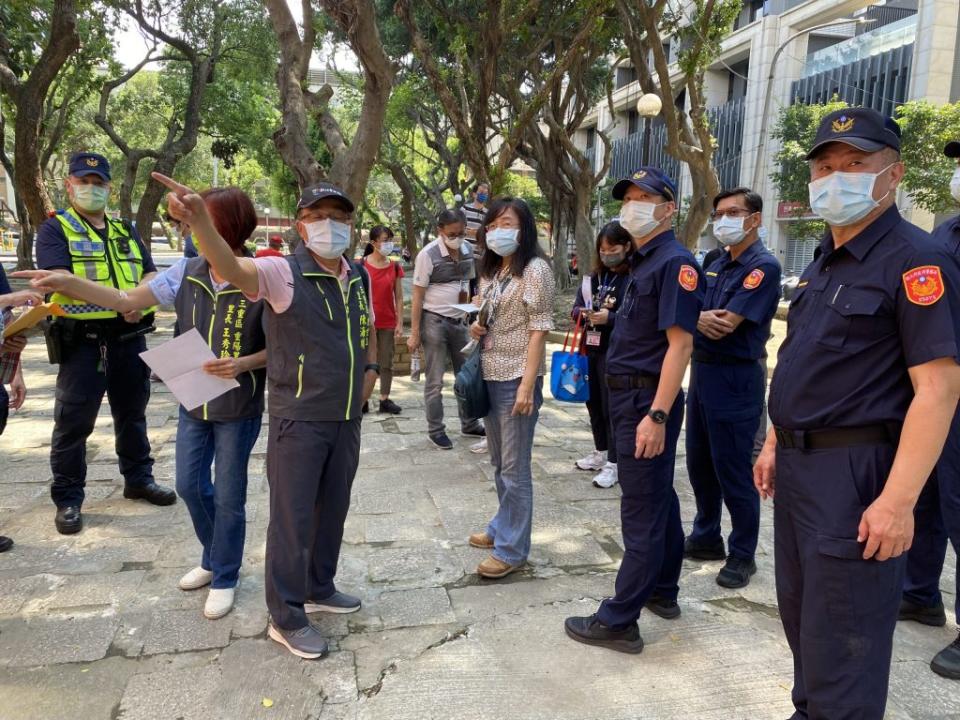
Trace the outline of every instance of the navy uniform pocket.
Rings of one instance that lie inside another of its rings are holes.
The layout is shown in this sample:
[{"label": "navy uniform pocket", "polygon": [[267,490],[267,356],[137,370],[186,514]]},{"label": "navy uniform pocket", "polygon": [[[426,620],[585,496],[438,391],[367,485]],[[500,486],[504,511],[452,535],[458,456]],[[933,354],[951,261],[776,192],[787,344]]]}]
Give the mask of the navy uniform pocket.
[{"label": "navy uniform pocket", "polygon": [[819,345],[832,350],[848,353],[858,352],[895,331],[892,317],[884,312],[885,293],[878,289],[841,286],[836,290],[823,315],[820,331],[817,341]]}]

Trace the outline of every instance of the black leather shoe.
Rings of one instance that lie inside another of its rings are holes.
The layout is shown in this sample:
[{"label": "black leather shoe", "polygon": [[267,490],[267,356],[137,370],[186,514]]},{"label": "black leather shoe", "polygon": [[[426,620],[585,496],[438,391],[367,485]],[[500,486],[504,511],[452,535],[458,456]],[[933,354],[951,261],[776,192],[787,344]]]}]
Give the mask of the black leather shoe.
[{"label": "black leather shoe", "polygon": [[78,533],[82,528],[82,514],[79,506],[69,506],[58,508],[55,518],[55,524],[59,533],[65,535]]},{"label": "black leather shoe", "polygon": [[0,536],[0,553],[6,552],[12,548],[14,544],[13,540],[11,538],[4,536]]},{"label": "black leather shoe", "polygon": [[723,560],[727,557],[723,541],[721,539],[718,544],[702,545],[694,542],[687,538],[684,543],[684,557],[690,559],[694,559],[711,561],[716,560]]},{"label": "black leather shoe", "polygon": [[930,666],[932,671],[940,676],[952,679],[960,679],[960,635],[959,633],[957,639],[952,643],[937,654],[931,662]]},{"label": "black leather shoe", "polygon": [[568,617],[565,621],[565,628],[567,635],[576,641],[586,644],[599,646],[620,652],[635,654],[640,653],[643,649],[644,644],[636,622],[624,630],[614,630],[602,624],[595,614],[588,617]]},{"label": "black leather shoe", "polygon": [[907,621],[911,620],[926,625],[936,627],[943,627],[946,623],[946,617],[944,605],[941,603],[935,606],[924,606],[906,599],[902,599],[899,611],[898,620],[903,621]]},{"label": "black leather shoe", "polygon": [[395,402],[388,398],[388,399],[379,401],[379,413],[400,414],[403,410]]},{"label": "black leather shoe", "polygon": [[677,618],[681,615],[681,609],[676,600],[668,600],[658,595],[652,595],[645,604],[644,607],[660,617],[669,620]]},{"label": "black leather shoe", "polygon": [[718,574],[716,580],[717,584],[723,587],[731,589],[735,589],[744,587],[749,584],[751,576],[755,574],[757,569],[754,560],[746,560],[739,558],[730,557]]},{"label": "black leather shoe", "polygon": [[143,499],[155,505],[162,506],[173,505],[176,501],[176,493],[171,489],[160,486],[155,483],[151,483],[144,486],[132,487],[125,487],[123,493],[124,497],[128,499]]}]

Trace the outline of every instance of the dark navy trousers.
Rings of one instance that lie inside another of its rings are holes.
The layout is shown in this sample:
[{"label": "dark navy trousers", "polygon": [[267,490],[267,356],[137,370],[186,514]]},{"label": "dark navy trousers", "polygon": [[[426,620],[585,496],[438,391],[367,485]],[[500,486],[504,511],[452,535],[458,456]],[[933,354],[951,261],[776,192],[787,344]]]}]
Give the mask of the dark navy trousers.
[{"label": "dark navy trousers", "polygon": [[361,420],[339,421],[299,421],[271,416],[269,424],[267,474],[270,491],[270,517],[267,536],[265,566],[265,585],[267,605],[274,623],[283,630],[295,630],[308,625],[303,602],[327,599],[336,591],[334,582],[351,491],[359,460]]},{"label": "dark navy trousers", "polygon": [[[908,556],[904,595],[906,599],[927,607],[941,605],[940,579],[946,553],[948,538],[956,552],[960,553],[960,411],[954,417],[944,449],[932,475],[923,489],[915,509],[915,536]],[[957,572],[954,610],[957,622],[960,623],[960,570]]]},{"label": "dark navy trousers", "polygon": [[690,539],[698,545],[711,545],[721,542],[721,518],[723,504],[728,508],[732,527],[727,546],[729,556],[747,560],[753,559],[758,541],[760,508],[758,495],[752,480],[752,456],[755,436],[762,415],[765,386],[763,368],[756,362],[733,365],[725,365],[694,362],[692,366],[687,410],[686,443],[686,460],[689,477],[696,501],[697,510]]},{"label": "dark navy trousers", "polygon": [[636,460],[636,427],[648,412],[655,393],[652,389],[613,390],[609,394],[618,458],[618,475],[622,493],[621,502],[622,533],[625,551],[615,585],[616,596],[603,600],[598,611],[599,620],[609,627],[620,628],[635,623],[648,599],[654,594],[675,601],[679,590],[678,583],[682,565],[684,536],[680,516],[678,498],[673,486],[677,444],[684,414],[684,399],[681,391],[669,412],[664,451],[656,458]]},{"label": "dark navy trousers", "polygon": [[149,371],[138,355],[146,349],[146,339],[140,337],[123,342],[112,340],[105,343],[106,362],[104,367],[101,346],[94,342],[79,342],[64,348],[56,382],[53,431],[51,444],[52,498],[57,507],[78,506],[83,504],[86,473],[86,441],[93,431],[105,392],[108,398],[114,425],[115,447],[121,473],[128,487],[140,487],[153,482],[151,449],[147,434],[145,411],[150,395]]},{"label": "dark navy trousers", "polygon": [[891,444],[824,450],[777,449],[775,492],[775,550],[777,595],[782,624],[794,659],[793,720],[882,720],[887,696],[893,636],[900,602],[906,555],[882,562],[862,559],[863,544],[856,541],[862,513],[881,492],[892,464],[895,449]]}]

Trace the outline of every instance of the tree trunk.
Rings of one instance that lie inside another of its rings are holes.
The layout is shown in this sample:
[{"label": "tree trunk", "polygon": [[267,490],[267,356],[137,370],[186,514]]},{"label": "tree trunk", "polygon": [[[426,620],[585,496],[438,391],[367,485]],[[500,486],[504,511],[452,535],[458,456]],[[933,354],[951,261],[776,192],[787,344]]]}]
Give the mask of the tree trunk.
[{"label": "tree trunk", "polygon": [[[147,183],[136,213],[136,226],[148,247],[157,209],[166,192],[166,188],[151,178]],[[154,171],[167,175],[172,176],[177,163],[181,156],[169,152],[157,160],[154,166]]]}]

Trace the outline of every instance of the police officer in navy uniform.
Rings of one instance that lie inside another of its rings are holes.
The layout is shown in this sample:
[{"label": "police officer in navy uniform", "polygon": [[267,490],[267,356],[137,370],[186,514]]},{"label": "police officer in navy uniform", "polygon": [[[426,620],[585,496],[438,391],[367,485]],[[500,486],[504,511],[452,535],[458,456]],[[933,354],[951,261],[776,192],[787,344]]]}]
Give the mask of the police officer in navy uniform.
[{"label": "police officer in navy uniform", "polygon": [[[954,417],[943,452],[917,503],[915,514],[916,534],[908,555],[905,585],[899,618],[937,627],[946,625],[946,614],[940,590],[940,579],[949,539],[956,553],[960,553],[960,411]],[[936,226],[932,234],[933,240],[960,265],[960,214]],[[939,675],[960,680],[960,634],[957,639],[937,654],[931,662],[931,669]],[[946,143],[943,153],[957,164],[950,185],[952,197],[960,204],[960,140]],[[960,625],[960,570],[955,578],[955,619]]]},{"label": "police officer in navy uniform", "polygon": [[[752,480],[753,443],[764,410],[765,374],[760,363],[780,295],[780,264],[758,237],[763,199],[749,188],[740,187],[723,191],[713,199],[712,228],[714,236],[727,249],[705,268],[706,283],[705,300],[694,342],[687,411],[686,440],[686,463],[698,510],[684,549],[686,557],[708,560],[727,559],[717,578],[717,583],[728,588],[743,588],[757,570],[754,559],[759,530],[759,498]],[[727,555],[721,533],[722,504],[727,506],[732,526]]]},{"label": "police officer in navy uniform", "polygon": [[629,276],[609,345],[606,382],[610,390],[610,406],[618,457],[618,474],[622,490],[621,517],[625,553],[615,584],[616,595],[603,601],[595,615],[566,618],[565,630],[573,640],[629,653],[640,653],[644,645],[636,622],[643,607],[668,620],[680,616],[677,600],[684,539],[677,494],[673,487],[676,448],[684,414],[684,400],[681,383],[693,349],[693,340],[704,296],[702,274],[692,254],[678,242],[670,226],[677,207],[675,183],[657,167],[643,167],[615,185],[612,197],[623,201],[619,222],[633,237]]},{"label": "police officer in navy uniform", "polygon": [[957,364],[956,291],[960,284],[950,258],[921,230],[902,219],[895,204],[895,192],[905,170],[900,160],[900,129],[894,121],[866,108],[848,108],[824,116],[810,151],[810,208],[829,225],[816,258],[803,273],[789,311],[787,332],[772,381],[769,404],[772,427],[753,472],[761,497],[774,495],[776,581],[780,616],[794,659],[793,718],[881,720],[886,703],[893,636],[914,527],[914,505],[940,453],[960,395],[960,368]]},{"label": "police officer in navy uniform", "polygon": [[[81,531],[86,469],[86,442],[93,429],[105,391],[112,413],[119,467],[124,479],[124,498],[145,500],[158,505],[171,505],[177,500],[174,491],[154,483],[145,411],[150,396],[149,371],[138,356],[146,349],[145,335],[153,326],[153,312],[122,314],[55,293],[51,298],[66,311],[66,317],[56,319],[49,332],[48,347],[52,348],[51,361],[59,362],[51,446],[52,498],[57,508],[55,523],[60,534],[72,534]],[[110,167],[105,157],[94,153],[77,153],[71,158],[65,186],[71,206],[58,211],[39,227],[35,241],[38,268],[77,274],[102,285],[126,292],[152,276],[156,270],[148,249],[131,223],[106,217],[105,210],[110,191]]]}]

